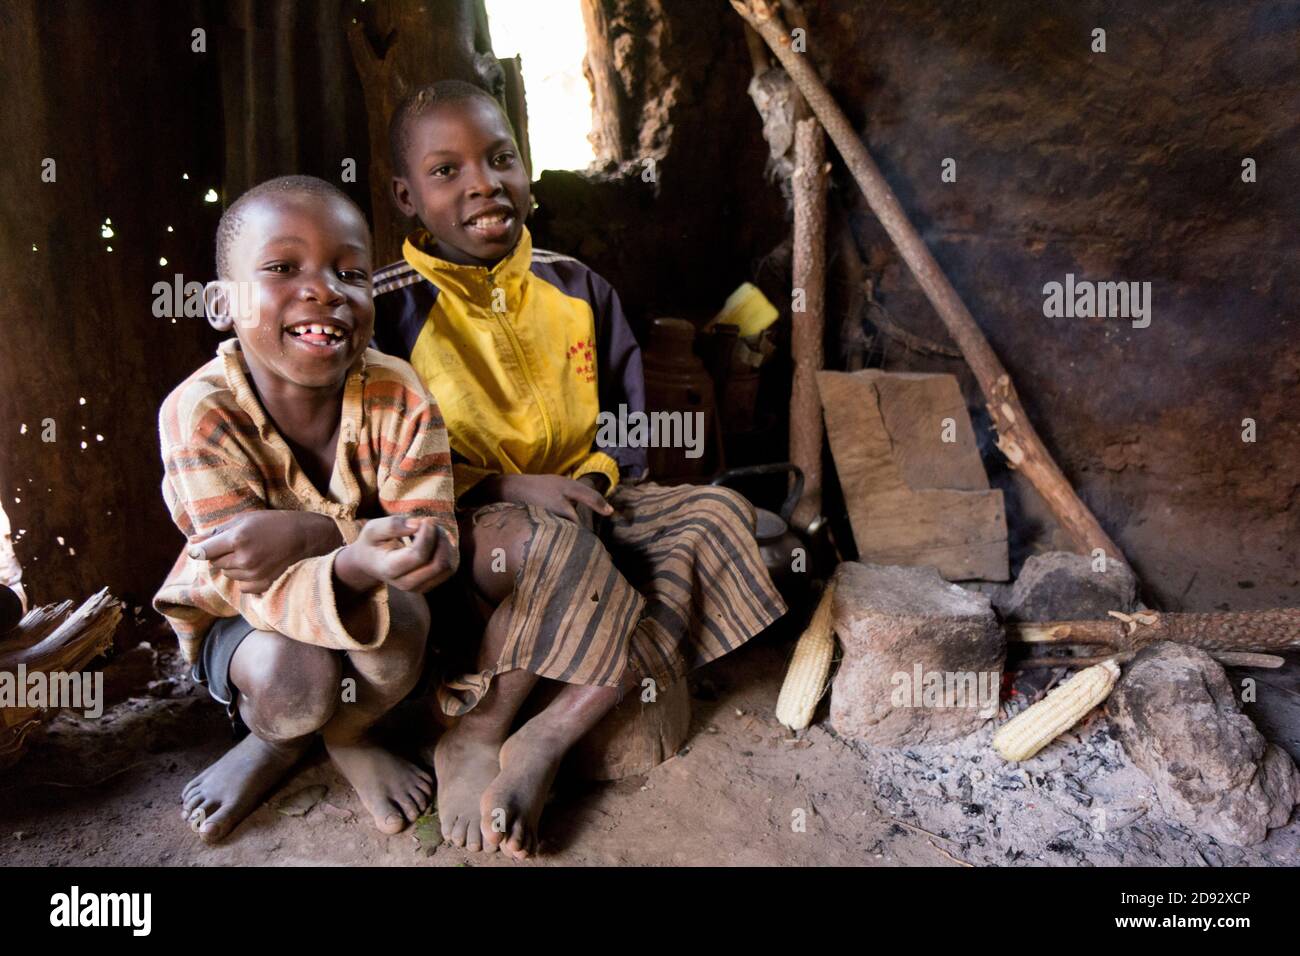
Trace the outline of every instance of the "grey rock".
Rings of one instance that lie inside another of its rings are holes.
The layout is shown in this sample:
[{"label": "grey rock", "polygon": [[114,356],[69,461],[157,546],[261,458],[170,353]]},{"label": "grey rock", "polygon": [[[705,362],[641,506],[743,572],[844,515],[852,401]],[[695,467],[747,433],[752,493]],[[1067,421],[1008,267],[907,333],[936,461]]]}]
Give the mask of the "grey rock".
[{"label": "grey rock", "polygon": [[1101,619],[1111,610],[1129,613],[1136,609],[1136,579],[1130,568],[1121,561],[1107,560],[1105,572],[1094,570],[1093,558],[1068,552],[1049,552],[1029,557],[1007,596],[995,594],[994,599],[1004,619],[1015,621],[1039,621]]},{"label": "grey rock", "polygon": [[1265,740],[1248,717],[1241,713],[1225,670],[1201,649],[1164,641],[1140,651],[1107,702],[1107,712],[1130,759],[1152,779],[1159,801],[1169,814],[1190,829],[1236,847],[1263,842],[1269,829],[1286,824],[1300,796],[1300,775],[1287,752]]},{"label": "grey rock", "polygon": [[835,571],[834,621],[844,655],[832,688],[829,720],[837,733],[875,746],[893,748],[947,742],[971,733],[996,712],[1006,642],[987,598],[944,581],[934,568],[879,566],[846,561]]}]

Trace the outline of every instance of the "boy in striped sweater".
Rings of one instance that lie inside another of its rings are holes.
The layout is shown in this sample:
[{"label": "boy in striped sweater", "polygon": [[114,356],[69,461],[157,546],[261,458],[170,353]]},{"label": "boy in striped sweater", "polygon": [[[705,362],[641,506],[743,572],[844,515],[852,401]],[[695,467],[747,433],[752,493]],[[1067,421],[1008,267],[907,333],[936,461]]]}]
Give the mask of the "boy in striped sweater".
[{"label": "boy in striped sweater", "polygon": [[208,843],[220,840],[283,778],[319,731],[329,755],[384,832],[397,832],[427,809],[434,789],[429,773],[380,747],[368,734],[374,723],[412,690],[421,675],[430,621],[423,593],[455,573],[459,559],[448,440],[439,408],[408,363],[368,349],[374,322],[370,234],[361,211],[337,188],[316,178],[294,176],[272,180],[249,191],[225,212],[217,233],[218,278],[204,292],[212,325],[237,335],[166,398],[160,413],[164,498],[187,544],[153,603],[174,628],[193,673],[252,732],[183,790],[183,815]]}]

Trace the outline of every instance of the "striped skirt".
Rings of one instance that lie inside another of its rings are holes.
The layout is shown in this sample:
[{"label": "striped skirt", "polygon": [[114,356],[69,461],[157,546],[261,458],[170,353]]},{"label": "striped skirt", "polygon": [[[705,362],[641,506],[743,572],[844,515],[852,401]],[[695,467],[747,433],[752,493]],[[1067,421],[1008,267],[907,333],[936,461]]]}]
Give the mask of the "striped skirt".
[{"label": "striped skirt", "polygon": [[442,712],[454,717],[471,710],[486,693],[494,675],[521,668],[544,678],[576,684],[618,686],[629,669],[638,682],[648,676],[666,684],[742,645],[787,611],[761,560],[753,534],[755,517],[752,506],[738,493],[714,486],[662,486],[645,483],[619,486],[609,500],[616,512],[609,518],[598,517],[593,531],[533,506],[497,504],[478,509],[474,518],[488,510],[515,509],[526,513],[531,533],[512,593],[498,609],[506,636],[501,654],[477,671],[447,673],[437,691]]}]

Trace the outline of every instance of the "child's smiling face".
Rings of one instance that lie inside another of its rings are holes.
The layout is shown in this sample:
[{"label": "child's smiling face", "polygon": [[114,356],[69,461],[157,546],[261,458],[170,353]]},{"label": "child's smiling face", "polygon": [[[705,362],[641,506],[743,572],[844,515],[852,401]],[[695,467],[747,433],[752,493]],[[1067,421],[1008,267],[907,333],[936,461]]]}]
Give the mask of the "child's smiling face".
[{"label": "child's smiling face", "polygon": [[[340,385],[358,354],[366,348],[373,331],[372,267],[368,227],[355,208],[346,202],[330,197],[292,193],[258,198],[244,211],[239,232],[230,249],[230,274],[224,282],[252,307],[246,316],[231,316],[246,360],[252,368],[301,387],[318,388]],[[235,304],[226,291],[227,304]]]},{"label": "child's smiling face", "polygon": [[437,253],[448,260],[465,264],[492,265],[510,252],[519,241],[529,201],[529,177],[502,112],[492,103],[480,97],[440,104],[412,120],[406,155],[401,163],[405,174],[393,177],[393,192],[401,212],[418,218],[438,244]]}]

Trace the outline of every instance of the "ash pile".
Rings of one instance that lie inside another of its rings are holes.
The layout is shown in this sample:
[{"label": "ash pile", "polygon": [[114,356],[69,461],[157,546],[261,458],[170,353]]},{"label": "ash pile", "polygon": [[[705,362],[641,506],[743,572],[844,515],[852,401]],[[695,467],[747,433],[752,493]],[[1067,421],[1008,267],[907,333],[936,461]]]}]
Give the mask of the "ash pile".
[{"label": "ash pile", "polygon": [[[1132,572],[1116,561],[1100,566],[1084,556],[1055,552],[1029,558],[1014,584],[949,583],[934,568],[840,563],[795,654],[777,709],[778,720],[798,729],[824,713],[826,728],[862,757],[873,805],[903,828],[920,831],[956,861],[978,865],[1294,865],[1300,861],[1300,823],[1291,820],[1300,796],[1300,773],[1287,749],[1268,739],[1246,712],[1263,713],[1260,697],[1294,708],[1295,690],[1260,676],[1283,674],[1294,685],[1297,665],[1272,651],[1285,653],[1298,636],[1292,611],[1200,615],[1148,613],[1137,603]],[[1293,747],[1300,722],[1282,720],[1280,735]],[[828,702],[817,703],[832,669]]]}]

